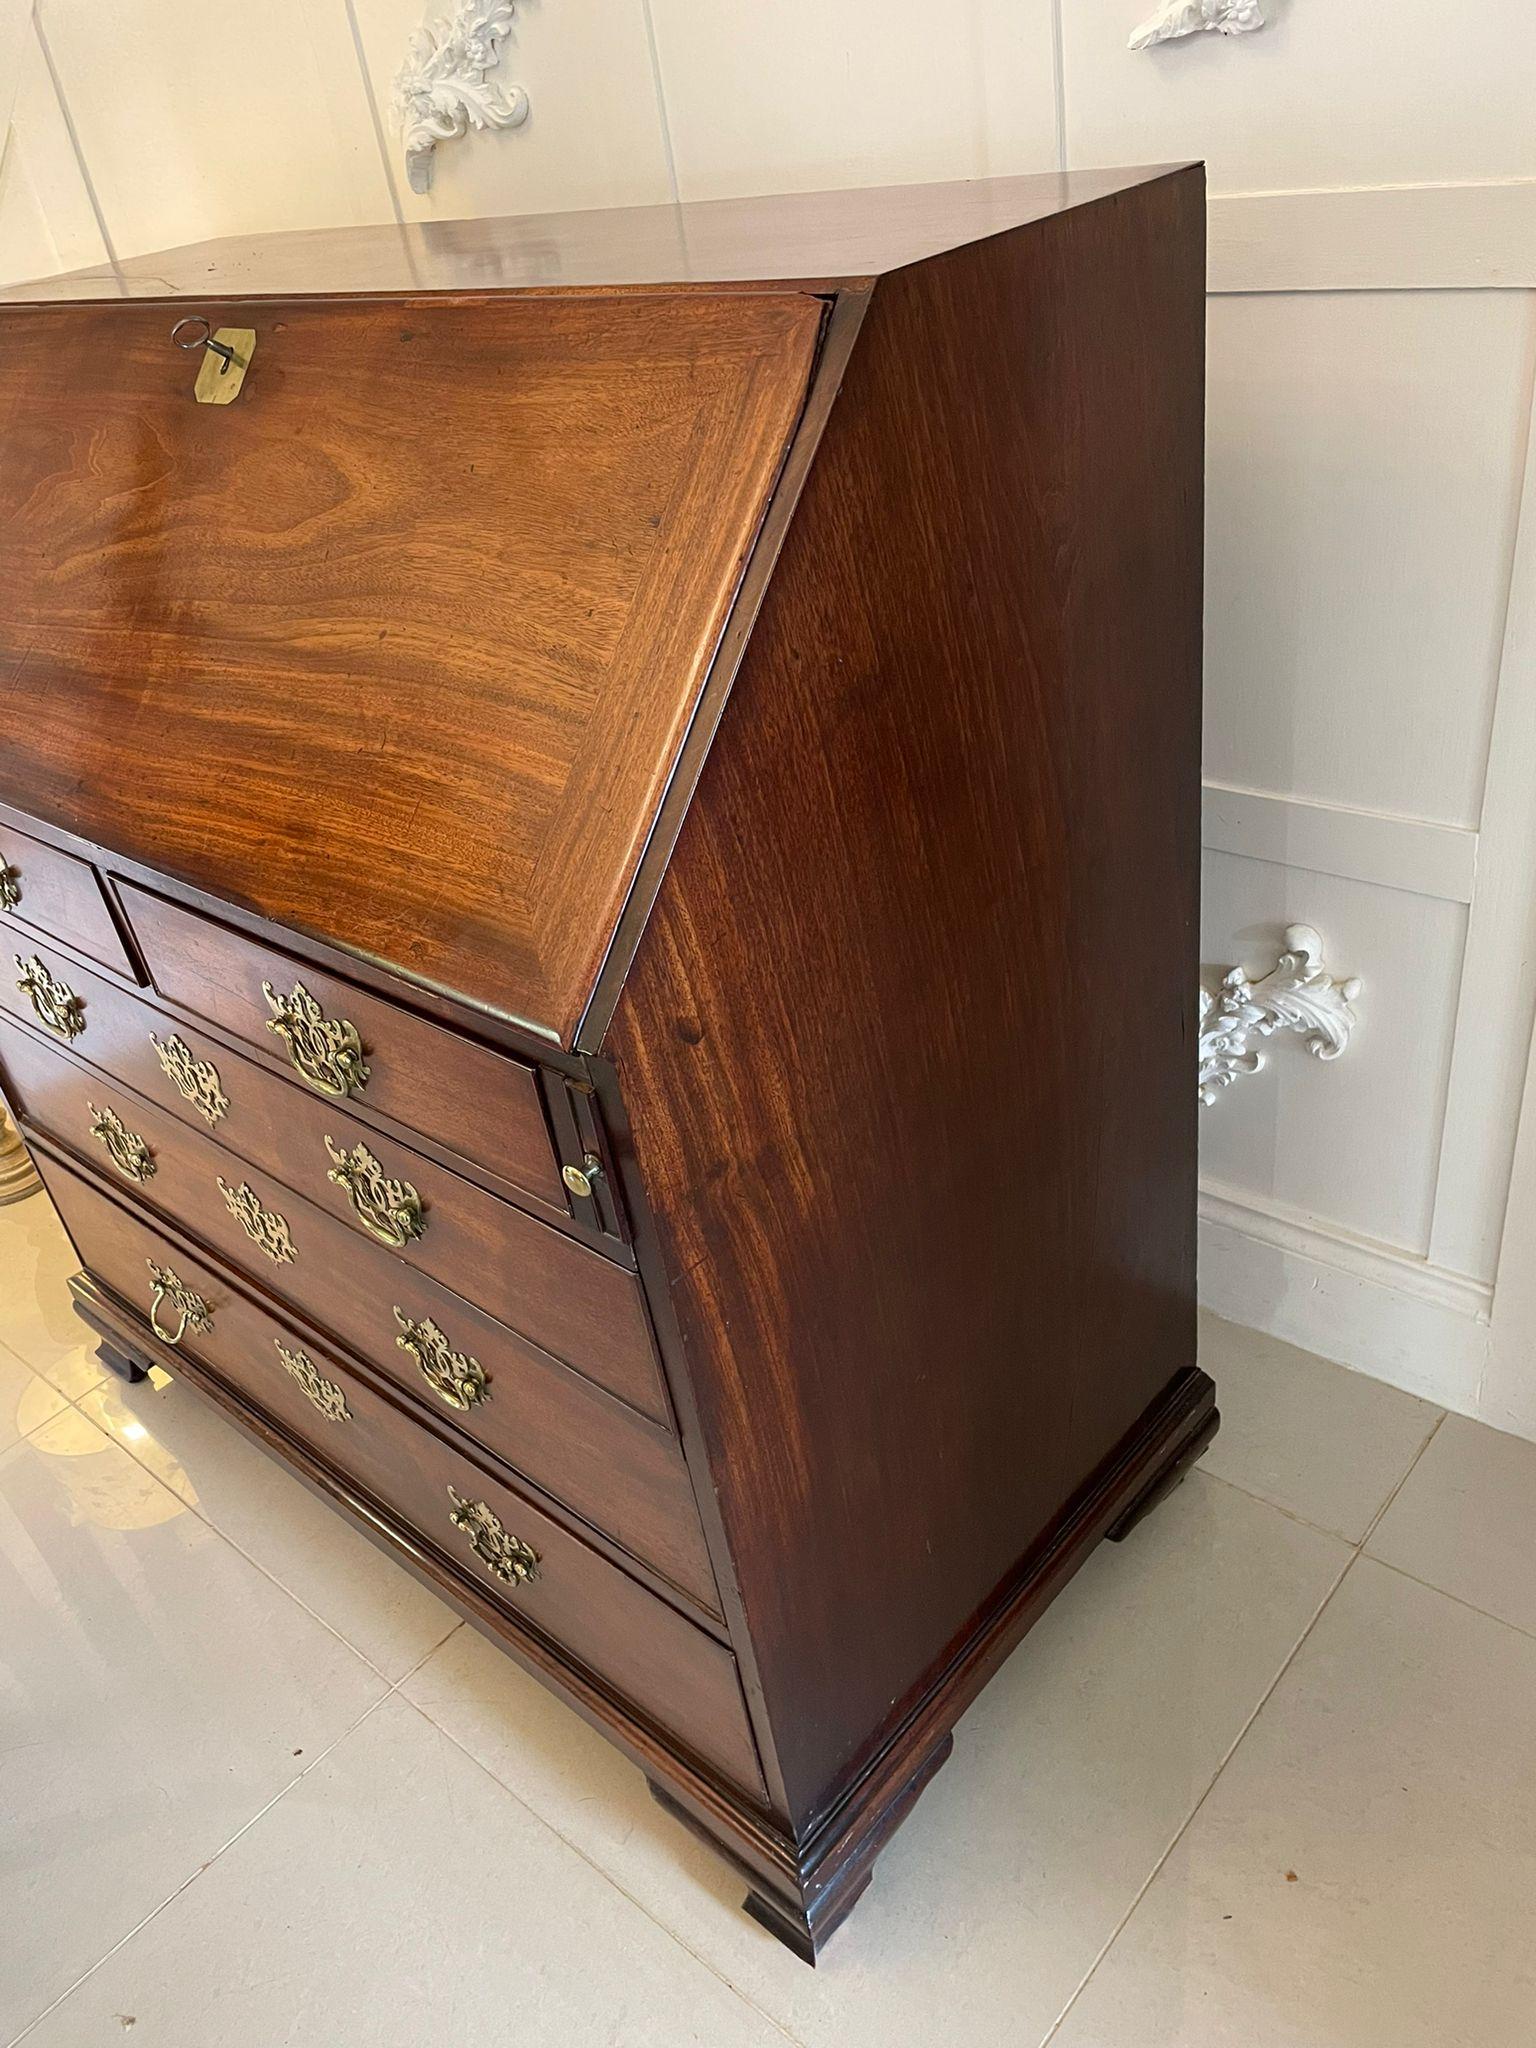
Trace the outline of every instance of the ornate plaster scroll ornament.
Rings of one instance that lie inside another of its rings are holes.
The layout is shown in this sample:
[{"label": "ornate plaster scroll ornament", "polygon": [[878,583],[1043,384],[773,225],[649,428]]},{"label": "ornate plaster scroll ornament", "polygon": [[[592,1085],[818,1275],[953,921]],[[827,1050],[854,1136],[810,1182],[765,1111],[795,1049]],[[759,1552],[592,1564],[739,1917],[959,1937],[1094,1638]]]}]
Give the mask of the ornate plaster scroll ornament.
[{"label": "ornate plaster scroll ornament", "polygon": [[1215,992],[1200,988],[1199,1097],[1207,1107],[1240,1075],[1257,1073],[1264,1064],[1264,1053],[1249,1041],[1266,1039],[1283,1030],[1303,1034],[1309,1052],[1330,1062],[1344,1053],[1357,1020],[1351,1005],[1362,987],[1358,978],[1336,979],[1323,967],[1323,943],[1315,928],[1297,923],[1285,928],[1285,948],[1272,971],[1253,983],[1241,967],[1233,967]]},{"label": "ornate plaster scroll ornament", "polygon": [[1143,50],[1160,43],[1203,31],[1211,31],[1228,36],[1246,34],[1262,28],[1267,23],[1262,0],[1165,0],[1163,4],[1131,33],[1128,46],[1133,51]]},{"label": "ornate plaster scroll ornament", "polygon": [[516,128],[526,119],[529,109],[528,95],[520,86],[488,80],[487,75],[500,61],[502,41],[511,33],[515,0],[463,0],[451,15],[429,18],[409,39],[406,58],[394,80],[393,108],[402,131],[408,180],[412,190],[423,194],[431,188],[437,143],[463,136],[472,127],[477,130]]}]

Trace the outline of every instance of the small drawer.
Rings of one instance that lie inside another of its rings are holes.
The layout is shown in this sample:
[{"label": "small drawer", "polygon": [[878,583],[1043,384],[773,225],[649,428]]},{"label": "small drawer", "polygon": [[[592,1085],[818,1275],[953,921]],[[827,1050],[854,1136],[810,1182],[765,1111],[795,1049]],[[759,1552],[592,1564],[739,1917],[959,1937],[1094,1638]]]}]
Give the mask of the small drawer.
[{"label": "small drawer", "polygon": [[571,1213],[533,1068],[183,908],[125,883],[119,893],[154,985],[167,1000],[232,1033],[320,1098],[354,1104],[444,1147],[564,1216]]},{"label": "small drawer", "polygon": [[45,1153],[39,1158],[42,1172],[87,1271],[170,1344],[265,1413],[325,1464],[378,1502],[439,1556],[756,1798],[763,1790],[735,1661],[730,1652],[437,1432],[419,1422],[312,1337],[275,1316],[219,1268],[190,1254]]},{"label": "small drawer", "polygon": [[[278,1182],[248,1166],[142,1098],[6,1023],[0,1026],[0,1058],[12,1102],[26,1120],[143,1204],[188,1229],[235,1267],[282,1298],[418,1401],[561,1501],[708,1612],[719,1614],[718,1596],[688,1473],[674,1438],[589,1381],[579,1366],[594,1350],[605,1358],[615,1346],[609,1322],[644,1329],[637,1281],[598,1255],[531,1221],[581,1266],[565,1274],[566,1316],[539,1323],[544,1341],[520,1335],[414,1271]],[[446,1396],[479,1368],[488,1396],[457,1407]]]},{"label": "small drawer", "polygon": [[12,967],[11,954],[29,951],[33,938],[56,939],[112,971],[138,981],[138,975],[117,928],[97,874],[88,863],[0,822],[0,929],[9,943],[3,965]]}]

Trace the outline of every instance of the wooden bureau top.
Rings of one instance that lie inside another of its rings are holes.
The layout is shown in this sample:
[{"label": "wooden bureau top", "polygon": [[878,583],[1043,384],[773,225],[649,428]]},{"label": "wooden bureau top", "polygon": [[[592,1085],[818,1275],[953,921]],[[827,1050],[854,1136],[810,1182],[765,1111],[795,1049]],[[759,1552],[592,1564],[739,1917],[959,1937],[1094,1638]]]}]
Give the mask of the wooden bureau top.
[{"label": "wooden bureau top", "polygon": [[33,303],[116,297],[443,291],[866,279],[1166,175],[1167,166],[1070,171],[940,183],[786,194],[514,217],[345,227],[221,238],[0,290],[0,300]]},{"label": "wooden bureau top", "polygon": [[[1171,174],[1143,168],[394,228],[339,230],[218,243],[123,264],[110,282],[76,276],[0,305],[0,801],[141,879],[165,880],[478,1009],[549,1045],[586,1051],[599,1044],[796,509],[830,416],[858,406],[861,321],[874,301],[914,277],[938,293],[969,245],[1007,268],[1066,216],[1136,207]],[[256,333],[254,356],[234,404],[195,403],[196,361],[171,343],[182,316]],[[889,433],[906,435],[945,365],[915,358],[887,405]],[[965,368],[974,380],[1003,377],[996,336]],[[872,506],[868,545],[918,506]],[[1011,313],[1020,348],[1037,312],[1023,301]]]}]

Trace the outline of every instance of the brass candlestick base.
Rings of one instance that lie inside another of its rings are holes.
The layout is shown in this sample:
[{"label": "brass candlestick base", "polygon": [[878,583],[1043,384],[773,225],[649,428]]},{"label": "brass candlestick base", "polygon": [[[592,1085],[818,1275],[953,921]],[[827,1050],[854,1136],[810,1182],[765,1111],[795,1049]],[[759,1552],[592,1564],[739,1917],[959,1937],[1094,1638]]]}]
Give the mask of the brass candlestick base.
[{"label": "brass candlestick base", "polygon": [[18,1201],[38,1191],[41,1184],[29,1157],[4,1108],[0,1105],[0,1205]]}]

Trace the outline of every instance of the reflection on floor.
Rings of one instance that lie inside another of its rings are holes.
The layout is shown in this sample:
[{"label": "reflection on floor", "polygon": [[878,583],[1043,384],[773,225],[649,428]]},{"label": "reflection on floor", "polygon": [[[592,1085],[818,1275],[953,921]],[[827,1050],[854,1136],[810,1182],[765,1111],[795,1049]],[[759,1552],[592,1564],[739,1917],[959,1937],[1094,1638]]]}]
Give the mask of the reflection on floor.
[{"label": "reflection on floor", "polygon": [[555,2048],[981,2045],[1010,2048],[1529,2048],[1536,2033],[1536,1450],[1284,1346],[1211,1320],[1203,1360],[1218,1380],[1227,1428],[1197,1472],[1124,1546],[1103,1548],[959,1728],[954,1756],[881,1863],[872,1889],[813,1974],[739,1912],[739,1885],[650,1801],[636,1771],[184,1389],[170,1382],[131,1390],[102,1376],[63,1290],[72,1259],[41,1197],[0,1212],[0,2042],[83,2048],[132,2033],[136,2048],[429,2048],[470,2040]]}]

